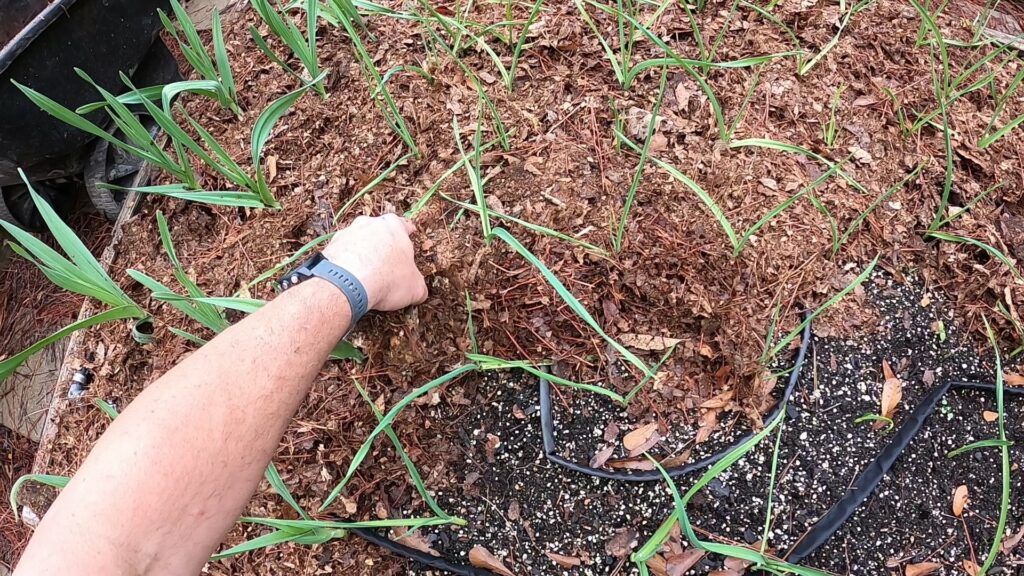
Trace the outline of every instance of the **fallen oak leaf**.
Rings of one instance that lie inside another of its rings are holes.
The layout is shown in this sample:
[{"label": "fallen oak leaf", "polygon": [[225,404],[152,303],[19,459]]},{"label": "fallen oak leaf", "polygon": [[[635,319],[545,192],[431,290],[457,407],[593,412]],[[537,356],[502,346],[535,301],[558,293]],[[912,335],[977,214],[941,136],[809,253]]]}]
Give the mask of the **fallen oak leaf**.
[{"label": "fallen oak leaf", "polygon": [[657,432],[658,424],[653,422],[636,429],[627,434],[623,440],[623,444],[627,451],[631,452],[641,446],[647,443]]},{"label": "fallen oak leaf", "polygon": [[501,560],[497,558],[488,550],[480,545],[476,545],[469,551],[469,559],[471,564],[476,567],[486,569],[502,576],[514,576],[514,574],[505,566]]},{"label": "fallen oak leaf", "polygon": [[957,517],[961,517],[968,501],[969,492],[967,485],[960,485],[954,490],[952,502],[952,512]]},{"label": "fallen oak leaf", "polygon": [[[902,382],[893,372],[887,361],[883,360],[882,365],[885,378],[881,399],[881,416],[891,420],[897,409],[902,398]],[[873,427],[877,430],[887,425],[883,419],[875,422]]]},{"label": "fallen oak leaf", "polygon": [[569,556],[551,552],[545,552],[545,555],[555,563],[564,568],[571,568],[579,566],[582,564],[581,559],[573,556]]},{"label": "fallen oak leaf", "polygon": [[943,567],[941,564],[932,562],[922,562],[920,563],[907,565],[905,571],[905,576],[926,576],[932,574]]},{"label": "fallen oak leaf", "polygon": [[620,432],[618,425],[614,422],[609,422],[605,429],[603,433],[603,439],[607,442],[614,442],[617,438]]}]

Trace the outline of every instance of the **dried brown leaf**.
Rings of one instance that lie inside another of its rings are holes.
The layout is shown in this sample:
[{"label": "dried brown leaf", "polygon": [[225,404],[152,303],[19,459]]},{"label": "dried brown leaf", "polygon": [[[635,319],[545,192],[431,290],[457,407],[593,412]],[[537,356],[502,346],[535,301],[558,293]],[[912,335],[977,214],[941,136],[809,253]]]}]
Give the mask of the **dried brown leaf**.
[{"label": "dried brown leaf", "polygon": [[718,423],[717,416],[717,411],[713,410],[707,410],[700,416],[700,428],[699,428],[695,439],[695,443],[698,444],[705,442],[716,428]]},{"label": "dried brown leaf", "polygon": [[[881,410],[880,414],[886,418],[892,418],[896,411],[902,398],[902,383],[900,379],[896,377],[887,361],[883,360],[883,371],[885,378],[881,399]],[[875,428],[879,429],[886,425],[884,421],[879,421],[875,423]]]},{"label": "dried brown leaf", "polygon": [[476,545],[469,551],[469,559],[471,564],[476,567],[486,569],[502,576],[514,576],[514,574],[497,558],[488,550],[482,546]]},{"label": "dried brown leaf", "polygon": [[523,420],[527,418],[527,416],[525,412],[518,404],[514,404],[512,408],[512,414],[516,419]]},{"label": "dried brown leaf", "polygon": [[619,558],[623,558],[627,556],[638,543],[636,530],[630,528],[626,528],[619,531],[605,543],[605,550],[610,555]]},{"label": "dried brown leaf", "polygon": [[666,558],[666,571],[669,576],[682,576],[699,562],[705,555],[704,551],[694,548],[690,548],[680,554],[671,555]]},{"label": "dried brown leaf", "polygon": [[561,567],[566,568],[571,568],[579,566],[582,564],[581,559],[573,556],[568,556],[551,552],[545,552],[546,556]]},{"label": "dried brown leaf", "polygon": [[[727,557],[723,564],[725,569],[734,571],[738,573],[743,573],[751,564],[751,562],[737,557]],[[751,549],[760,549],[760,540],[751,545]]]},{"label": "dried brown leaf", "polygon": [[615,447],[613,445],[609,445],[595,454],[589,462],[589,466],[592,468],[600,468],[605,464],[615,451]]},{"label": "dried brown leaf", "polygon": [[509,504],[509,507],[507,512],[507,516],[510,521],[518,521],[521,517],[520,503],[516,500],[512,500]]},{"label": "dried brown leaf", "polygon": [[1006,537],[1001,544],[1000,549],[1001,553],[1008,554],[1024,539],[1024,526],[1022,526],[1020,530],[1011,536]]},{"label": "dried brown leaf", "polygon": [[1004,373],[1004,383],[1008,386],[1024,386],[1024,375],[1013,373]]},{"label": "dried brown leaf", "polygon": [[952,512],[957,517],[961,517],[968,501],[969,492],[967,485],[959,485],[954,491],[952,501]]},{"label": "dried brown leaf", "polygon": [[494,463],[496,460],[496,450],[501,444],[500,438],[493,434],[487,434],[484,447],[487,463]]},{"label": "dried brown leaf", "polygon": [[670,468],[682,466],[690,462],[691,456],[691,450],[688,449],[675,456],[672,456],[661,460],[660,464],[665,468]]},{"label": "dried brown leaf", "polygon": [[607,463],[608,466],[614,469],[645,470],[653,470],[656,468],[652,462],[645,457],[639,458],[628,458],[609,460]]},{"label": "dried brown leaf", "polygon": [[653,422],[640,427],[632,431],[625,436],[623,440],[623,444],[627,451],[632,451],[648,442],[657,432],[658,424]]},{"label": "dried brown leaf", "polygon": [[905,572],[905,576],[926,576],[932,574],[942,568],[942,564],[931,562],[924,562],[920,563],[912,564],[906,566]]},{"label": "dried brown leaf", "polygon": [[965,572],[970,576],[978,576],[981,570],[980,566],[971,560],[966,559],[962,561],[962,566]]},{"label": "dried brown leaf", "polygon": [[729,390],[723,392],[700,404],[699,408],[710,409],[723,409],[731,404],[735,394],[735,390]]},{"label": "dried brown leaf", "polygon": [[440,556],[440,553],[433,549],[424,537],[421,532],[414,532],[410,534],[408,527],[396,527],[391,530],[392,535],[392,539],[401,544],[422,552],[435,556]]},{"label": "dried brown leaf", "polygon": [[646,564],[650,572],[656,576],[668,576],[667,569],[667,562],[661,555],[656,554],[647,560]]},{"label": "dried brown leaf", "polygon": [[614,442],[617,438],[620,432],[618,425],[614,422],[609,422],[605,429],[603,433],[603,439],[607,442]]}]

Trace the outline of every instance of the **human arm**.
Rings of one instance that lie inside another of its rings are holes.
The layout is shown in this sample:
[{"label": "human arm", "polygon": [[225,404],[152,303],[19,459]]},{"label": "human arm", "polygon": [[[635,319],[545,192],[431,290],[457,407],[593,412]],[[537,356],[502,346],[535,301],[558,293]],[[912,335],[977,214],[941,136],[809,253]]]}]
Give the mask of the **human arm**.
[{"label": "human arm", "polygon": [[[255,490],[289,422],[334,346],[349,328],[351,312],[344,294],[325,280],[313,278],[285,292],[263,308],[229,328],[150,385],[116,419],[45,515],[14,574],[93,574],[100,575],[197,574],[238,517]],[[336,234],[323,254],[358,277],[367,291],[370,310],[396,310],[424,300],[428,290],[413,260],[412,225],[395,215],[360,219]]]}]

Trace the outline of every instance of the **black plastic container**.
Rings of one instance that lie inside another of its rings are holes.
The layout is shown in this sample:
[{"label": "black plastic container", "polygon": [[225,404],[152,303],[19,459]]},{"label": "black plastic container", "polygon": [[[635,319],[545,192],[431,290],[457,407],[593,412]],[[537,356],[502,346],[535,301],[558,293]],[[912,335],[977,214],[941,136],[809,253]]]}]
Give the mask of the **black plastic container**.
[{"label": "black plastic container", "polygon": [[[156,10],[169,8],[166,0],[0,0],[0,116],[0,187],[20,182],[16,168],[22,167],[33,180],[43,181],[79,173],[84,166],[93,137],[56,120],[37,108],[11,83],[12,79],[37,90],[71,109],[98,99],[96,92],[75,74],[74,68],[82,68],[100,85],[116,94],[126,90],[118,77],[121,71],[133,77],[150,52],[161,24]],[[105,117],[105,112],[97,111],[88,118],[100,124]]]}]

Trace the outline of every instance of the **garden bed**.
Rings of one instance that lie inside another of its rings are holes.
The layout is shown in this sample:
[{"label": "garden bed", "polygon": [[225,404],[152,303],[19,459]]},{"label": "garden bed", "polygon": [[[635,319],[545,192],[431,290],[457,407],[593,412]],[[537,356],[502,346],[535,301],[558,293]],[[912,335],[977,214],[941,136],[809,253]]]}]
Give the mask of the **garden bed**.
[{"label": "garden bed", "polygon": [[[939,208],[948,163],[942,130],[928,124],[910,135],[901,130],[897,110],[935,110],[928,46],[915,44],[921,16],[909,3],[878,0],[856,14],[813,70],[798,76],[794,57],[778,57],[756,67],[710,69],[705,76],[734,130],[731,145],[720,141],[710,102],[693,76],[670,66],[650,154],[696,181],[740,235],[785,199],[825,174],[829,166],[813,157],[748,142],[769,137],[843,163],[848,179],[830,177],[759,230],[738,255],[723,226],[691,187],[658,166],[647,165],[617,253],[611,242],[640,159],[625,146],[616,146],[615,127],[643,143],[659,91],[660,68],[639,74],[629,91],[617,84],[596,36],[572,3],[550,3],[530,30],[512,93],[504,89],[488,56],[469,48],[461,61],[480,77],[510,136],[509,151],[493,145],[480,155],[489,209],[568,235],[571,241],[496,218],[559,278],[607,332],[651,365],[662,359],[669,338],[676,347],[626,411],[609,411],[607,398],[556,388],[556,407],[566,455],[583,463],[620,438],[607,432],[609,418],[622,428],[655,421],[669,439],[651,451],[660,457],[698,456],[744,429],[758,428],[784,380],[771,374],[789,361],[789,347],[765,354],[799,323],[804,308],[816,309],[850,286],[849,294],[815,321],[817,357],[809,358],[784,432],[786,473],[780,477],[780,504],[802,496],[784,491],[802,485],[820,494],[777,524],[774,545],[789,546],[837,497],[885,438],[850,419],[878,409],[878,399],[858,385],[880,387],[880,360],[887,358],[908,384],[903,401],[909,406],[927,391],[915,378],[960,357],[937,357],[934,308],[921,304],[924,292],[871,310],[868,294],[897,289],[911,270],[941,311],[949,337],[968,358],[979,358],[981,316],[991,319],[1006,347],[1020,338],[1010,321],[991,312],[997,301],[1012,309],[1021,292],[1010,268],[980,245],[923,237]],[[278,124],[264,155],[279,210],[218,208],[152,196],[124,224],[111,275],[157,318],[155,343],[136,345],[127,325],[110,324],[89,330],[75,348],[68,367],[89,366],[97,376],[91,394],[121,407],[194,348],[167,328],[212,336],[125,275],[133,268],[176,287],[154,220],[158,210],[166,216],[179,259],[207,294],[272,298],[272,283],[252,281],[327,231],[341,207],[391,166],[395,170],[340,217],[424,208],[415,214],[419,260],[432,295],[425,304],[401,313],[369,316],[352,337],[367,360],[327,365],[285,437],[274,463],[301,505],[313,511],[324,501],[377,421],[350,381],[356,376],[377,404],[389,410],[410,390],[460,365],[475,345],[486,355],[538,363],[553,359],[552,373],[627,394],[643,376],[566,305],[533,266],[497,239],[485,244],[477,215],[443,196],[475,205],[464,169],[438,180],[461,159],[452,122],[457,119],[463,147],[482,121],[483,143],[497,138],[466,72],[447,56],[426,54],[419,23],[378,15],[366,19],[377,40],[368,43],[380,71],[411,64],[425,67],[434,81],[402,71],[387,84],[423,156],[411,158],[370,97],[346,34],[324,23],[318,45],[329,99],[307,93]],[[672,509],[665,485],[603,482],[569,473],[540,458],[534,379],[507,375],[456,379],[403,411],[393,428],[445,510],[470,522],[466,528],[435,530],[435,549],[459,559],[475,544],[506,554],[515,574],[555,574],[549,551],[586,563],[572,573],[621,574],[631,564],[605,547],[616,530],[635,530],[642,543]],[[986,92],[973,91],[951,105],[953,183],[948,200],[960,213],[942,231],[984,243],[1012,258],[1024,255],[1019,130],[982,149],[975,146],[995,105]],[[716,62],[793,51],[789,29],[812,54],[828,46],[842,17],[836,4],[778,5],[771,20],[745,5],[711,2],[695,19],[709,43],[721,31]],[[237,158],[248,158],[252,122],[265,105],[298,85],[255,48],[247,30],[258,18],[246,9],[224,20],[243,115],[239,119],[204,97],[183,96],[184,108]],[[402,573],[408,564],[352,538],[310,548],[288,544],[210,563],[210,573]],[[419,516],[426,511],[390,445],[380,441],[328,513],[350,519]],[[729,484],[747,477],[730,471],[692,503],[695,524],[706,532],[743,542],[764,523],[757,497]],[[37,472],[73,474],[109,418],[91,404],[61,403]],[[673,3],[651,27],[688,58],[699,52],[685,12]],[[800,448],[821,437],[855,447],[825,473]],[[265,484],[246,513],[292,519],[295,513]],[[502,5],[482,3],[472,10],[472,20],[491,24],[505,19]],[[810,559],[812,564],[843,572],[846,545]],[[952,49],[955,75],[993,49]],[[1020,68],[1016,61],[997,70],[980,67],[1004,91]],[[949,37],[970,42],[972,31],[945,15],[938,20]],[[743,462],[765,480],[767,441]],[[949,400],[965,419],[983,398],[967,394]],[[614,19],[592,7],[589,14],[608,38],[615,36]],[[200,170],[201,185],[210,190],[232,189],[212,171]],[[879,574],[874,557],[848,564],[851,574]],[[245,524],[227,538],[232,545],[265,532]],[[963,376],[990,380],[994,371],[971,360]],[[976,519],[992,516],[991,496],[980,491]],[[643,37],[636,42],[637,60],[660,55]],[[993,533],[979,523],[970,534],[986,550]],[[1010,97],[1003,119],[1024,114],[1024,102]],[[897,468],[879,498],[910,475]],[[873,521],[874,499],[850,526]],[[827,375],[828,386],[812,404],[810,390]],[[870,333],[881,341],[875,349],[854,346]],[[834,418],[823,410],[826,397],[842,407]],[[950,503],[929,501],[933,515],[941,516]],[[516,17],[526,19],[530,6],[513,4]],[[717,397],[729,410],[700,408]],[[689,450],[702,426],[710,437]],[[822,133],[837,126],[830,147]],[[876,275],[862,275],[878,256]],[[511,48],[495,45],[507,62]],[[829,104],[843,85],[834,114]],[[1009,527],[1020,529],[1019,508]]]}]

